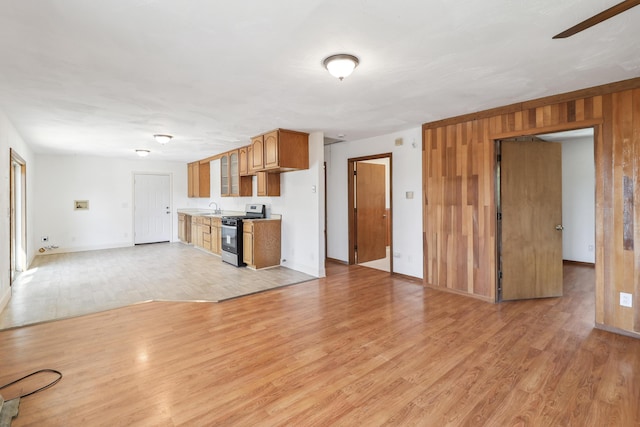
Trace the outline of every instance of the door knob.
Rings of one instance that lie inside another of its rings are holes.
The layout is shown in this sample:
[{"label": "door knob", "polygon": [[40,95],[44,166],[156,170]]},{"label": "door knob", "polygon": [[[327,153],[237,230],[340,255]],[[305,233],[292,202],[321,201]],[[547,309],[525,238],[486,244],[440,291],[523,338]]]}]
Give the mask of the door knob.
[{"label": "door knob", "polygon": [[560,231],[562,231],[564,229],[563,225],[559,224],[555,226],[555,230]]}]

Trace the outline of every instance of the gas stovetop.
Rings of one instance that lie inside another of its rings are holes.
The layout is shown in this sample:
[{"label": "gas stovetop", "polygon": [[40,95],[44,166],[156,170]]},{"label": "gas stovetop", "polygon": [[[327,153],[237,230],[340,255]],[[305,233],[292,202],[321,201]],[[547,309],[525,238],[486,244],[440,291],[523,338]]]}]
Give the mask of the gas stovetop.
[{"label": "gas stovetop", "polygon": [[266,209],[264,204],[247,204],[245,208],[245,215],[237,215],[223,216],[222,221],[227,225],[234,225],[238,222],[240,222],[245,219],[261,219],[266,217]]}]

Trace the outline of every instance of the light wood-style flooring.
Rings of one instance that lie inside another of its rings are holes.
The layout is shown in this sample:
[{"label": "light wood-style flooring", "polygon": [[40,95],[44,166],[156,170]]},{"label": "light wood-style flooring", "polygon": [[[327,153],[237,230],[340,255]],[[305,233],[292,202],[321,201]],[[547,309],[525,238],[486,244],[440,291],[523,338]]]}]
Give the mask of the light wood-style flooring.
[{"label": "light wood-style flooring", "polygon": [[220,257],[181,243],[159,243],[113,249],[57,254],[36,257],[31,267],[14,281],[11,299],[8,306],[0,313],[0,328],[19,326],[86,314],[147,301],[203,301],[216,302],[252,293],[313,279],[312,276],[284,267],[271,268],[257,271],[245,268],[239,268],[222,262]]},{"label": "light wood-style flooring", "polygon": [[[593,329],[593,267],[565,266],[565,297],[493,304],[466,297],[422,288],[418,282],[361,266],[327,265],[328,277],[220,303],[151,302],[80,317],[0,332],[0,384],[39,368],[55,368],[65,375],[55,387],[22,400],[14,426],[355,426],[632,426],[640,424],[640,340]],[[3,390],[6,399],[19,390]]]}]

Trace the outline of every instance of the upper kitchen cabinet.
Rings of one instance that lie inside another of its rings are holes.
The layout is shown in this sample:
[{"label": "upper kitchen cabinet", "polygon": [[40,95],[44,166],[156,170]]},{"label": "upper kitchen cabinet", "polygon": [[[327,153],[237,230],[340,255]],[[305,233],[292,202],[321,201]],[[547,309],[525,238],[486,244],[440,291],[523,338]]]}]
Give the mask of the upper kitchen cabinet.
[{"label": "upper kitchen cabinet", "polygon": [[257,172],[257,196],[280,196],[280,173]]},{"label": "upper kitchen cabinet", "polygon": [[221,171],[221,195],[234,197],[243,196],[252,196],[252,176],[240,176],[240,155],[239,150],[232,150],[221,155],[220,159]]},{"label": "upper kitchen cabinet", "polygon": [[192,198],[197,197],[207,198],[210,197],[210,163],[206,161],[201,162],[197,161],[188,164],[188,197]]},{"label": "upper kitchen cabinet", "polygon": [[253,138],[251,146],[252,151],[250,168],[254,171],[281,172],[306,169],[309,169],[309,159],[308,134],[306,133],[282,129],[278,129]]},{"label": "upper kitchen cabinet", "polygon": [[264,144],[263,135],[252,137],[250,146],[251,152],[248,157],[249,161],[248,166],[250,172],[254,173],[264,169]]},{"label": "upper kitchen cabinet", "polygon": [[252,154],[252,150],[251,146],[247,146],[239,148],[239,164],[240,176],[246,176],[256,174],[250,168],[250,158]]}]

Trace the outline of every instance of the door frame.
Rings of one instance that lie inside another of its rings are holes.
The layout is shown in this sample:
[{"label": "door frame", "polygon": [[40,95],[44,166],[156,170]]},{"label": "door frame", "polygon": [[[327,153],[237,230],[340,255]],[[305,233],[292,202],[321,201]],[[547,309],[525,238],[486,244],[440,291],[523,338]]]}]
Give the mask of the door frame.
[{"label": "door frame", "polygon": [[390,273],[393,273],[393,187],[392,183],[393,177],[393,169],[392,152],[378,154],[348,159],[348,168],[347,172],[348,182],[348,245],[349,257],[348,264],[352,265],[356,264],[355,248],[356,238],[355,215],[354,208],[355,204],[354,179],[356,163],[362,161],[389,158],[389,179],[387,183],[389,191],[389,199],[390,247]]},{"label": "door frame", "polygon": [[[532,129],[535,132],[518,131],[492,135],[494,146],[494,181],[495,203],[496,214],[494,219],[495,221],[496,238],[495,253],[496,258],[495,269],[495,302],[502,302],[502,287],[501,272],[502,268],[501,257],[501,251],[502,233],[500,217],[501,211],[500,188],[500,142],[505,139],[535,137],[542,134],[571,131],[575,130],[593,128],[593,155],[596,179],[594,196],[596,201],[595,224],[595,232],[596,236],[595,245],[595,273],[597,277],[600,272],[599,259],[598,241],[597,237],[603,225],[598,220],[597,202],[601,184],[598,180],[599,172],[598,155],[598,151],[602,145],[602,123],[568,123],[564,125],[543,127]],[[594,283],[595,297],[597,299],[598,295],[596,283]]]},{"label": "door frame", "polygon": [[[136,188],[135,179],[137,175],[144,175],[169,176],[169,198],[170,208],[172,212],[174,208],[173,195],[173,173],[169,172],[146,172],[134,171],[132,173],[132,177],[131,209],[132,221],[131,228],[132,226],[131,237],[131,244],[135,247],[135,223],[136,219],[135,214],[135,208],[136,196],[135,192]],[[171,214],[170,223],[170,233],[169,242],[174,242],[174,218]],[[175,220],[177,223],[177,214]]]},{"label": "door frame", "polygon": [[[27,267],[27,255],[28,251],[27,230],[27,202],[26,161],[12,148],[10,148],[9,164],[10,186],[10,216],[9,221],[10,231],[10,241],[9,260],[10,264],[9,279],[10,287],[15,279],[14,275],[14,271],[26,271]],[[20,219],[16,218],[15,201],[16,201],[15,186],[17,178],[14,167],[14,163],[18,165],[20,169],[20,193],[19,197],[20,203]],[[16,235],[16,227],[19,222],[20,226],[20,247],[15,247],[17,242]],[[18,249],[21,253],[21,256],[17,256]]]}]

